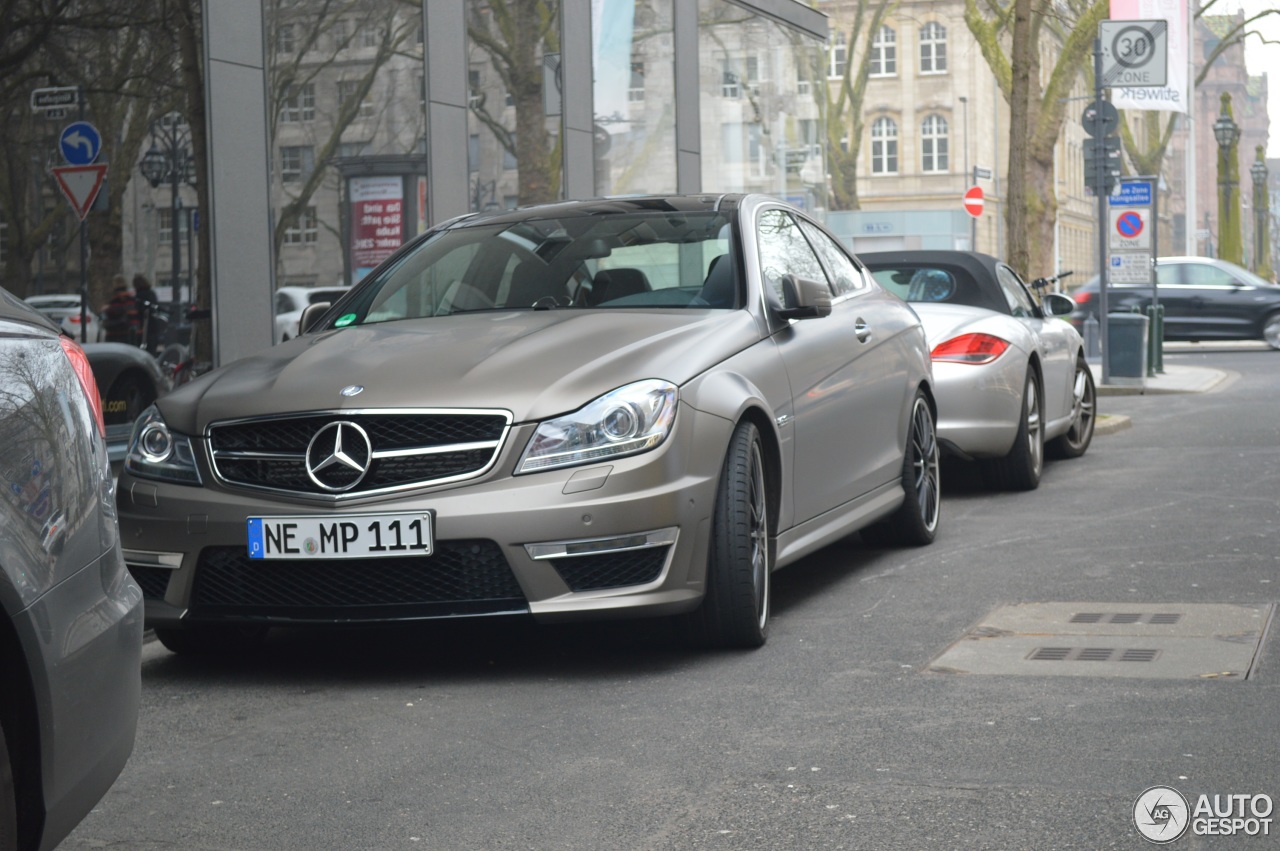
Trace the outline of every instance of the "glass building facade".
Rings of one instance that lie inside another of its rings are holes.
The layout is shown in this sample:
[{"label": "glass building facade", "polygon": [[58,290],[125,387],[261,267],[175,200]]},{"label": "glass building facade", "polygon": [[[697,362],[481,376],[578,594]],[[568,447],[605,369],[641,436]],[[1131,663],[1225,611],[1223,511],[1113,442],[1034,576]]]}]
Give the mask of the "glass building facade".
[{"label": "glass building facade", "polygon": [[[205,52],[210,174],[210,247],[215,312],[268,316],[275,286],[350,284],[430,224],[462,214],[572,198],[675,192],[765,192],[820,213],[826,196],[822,147],[827,18],[798,0],[426,0],[355,0],[338,4],[301,0],[222,0],[206,6]],[[269,321],[258,324],[224,323],[215,332],[220,363],[270,344]]]}]

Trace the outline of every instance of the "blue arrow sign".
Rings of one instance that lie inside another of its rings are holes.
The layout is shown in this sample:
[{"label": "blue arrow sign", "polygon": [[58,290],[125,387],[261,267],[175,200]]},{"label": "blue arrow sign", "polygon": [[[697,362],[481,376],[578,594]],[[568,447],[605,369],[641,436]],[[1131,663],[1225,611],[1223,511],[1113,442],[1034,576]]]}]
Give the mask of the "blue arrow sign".
[{"label": "blue arrow sign", "polygon": [[89,165],[96,161],[101,149],[101,137],[98,131],[91,123],[84,121],[76,121],[64,127],[59,140],[60,150],[65,161],[70,165]]}]

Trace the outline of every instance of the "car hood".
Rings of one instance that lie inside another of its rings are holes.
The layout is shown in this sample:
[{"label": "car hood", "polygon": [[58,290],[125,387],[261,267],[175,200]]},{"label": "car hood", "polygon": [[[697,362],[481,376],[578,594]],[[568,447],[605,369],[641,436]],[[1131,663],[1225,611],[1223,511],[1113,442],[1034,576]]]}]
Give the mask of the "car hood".
[{"label": "car hood", "polygon": [[[761,339],[756,325],[747,311],[617,311],[532,311],[483,313],[345,328],[306,335],[231,364],[178,389],[159,403],[166,421],[178,431],[198,435],[212,421],[301,411],[417,407],[506,409],[520,422],[537,420],[574,410],[609,390],[645,378],[661,378],[679,385]],[[365,390],[348,398],[339,391],[356,384]]]}]

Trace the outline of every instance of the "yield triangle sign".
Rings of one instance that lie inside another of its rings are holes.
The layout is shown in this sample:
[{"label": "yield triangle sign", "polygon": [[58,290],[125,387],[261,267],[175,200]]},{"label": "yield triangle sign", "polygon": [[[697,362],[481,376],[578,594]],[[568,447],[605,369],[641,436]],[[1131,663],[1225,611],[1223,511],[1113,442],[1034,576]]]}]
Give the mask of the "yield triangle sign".
[{"label": "yield triangle sign", "polygon": [[53,167],[52,171],[64,195],[71,204],[79,219],[83,221],[102,187],[107,169],[107,164],[91,164],[89,165],[73,165]]}]

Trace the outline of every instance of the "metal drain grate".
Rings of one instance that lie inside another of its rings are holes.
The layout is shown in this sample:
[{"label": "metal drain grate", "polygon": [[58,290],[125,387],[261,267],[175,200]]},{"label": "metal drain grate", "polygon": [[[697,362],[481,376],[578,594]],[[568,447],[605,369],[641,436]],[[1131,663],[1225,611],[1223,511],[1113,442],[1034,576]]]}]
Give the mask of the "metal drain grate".
[{"label": "metal drain grate", "polygon": [[1153,662],[1160,656],[1160,651],[1153,649],[1125,648],[1127,649],[1089,647],[1041,647],[1032,651],[1026,658],[1031,661],[1053,661],[1108,662],[1112,661],[1129,662]]},{"label": "metal drain grate", "polygon": [[1087,612],[1074,614],[1068,622],[1075,624],[1134,624],[1171,625],[1179,623],[1183,616],[1181,613],[1114,613]]}]

